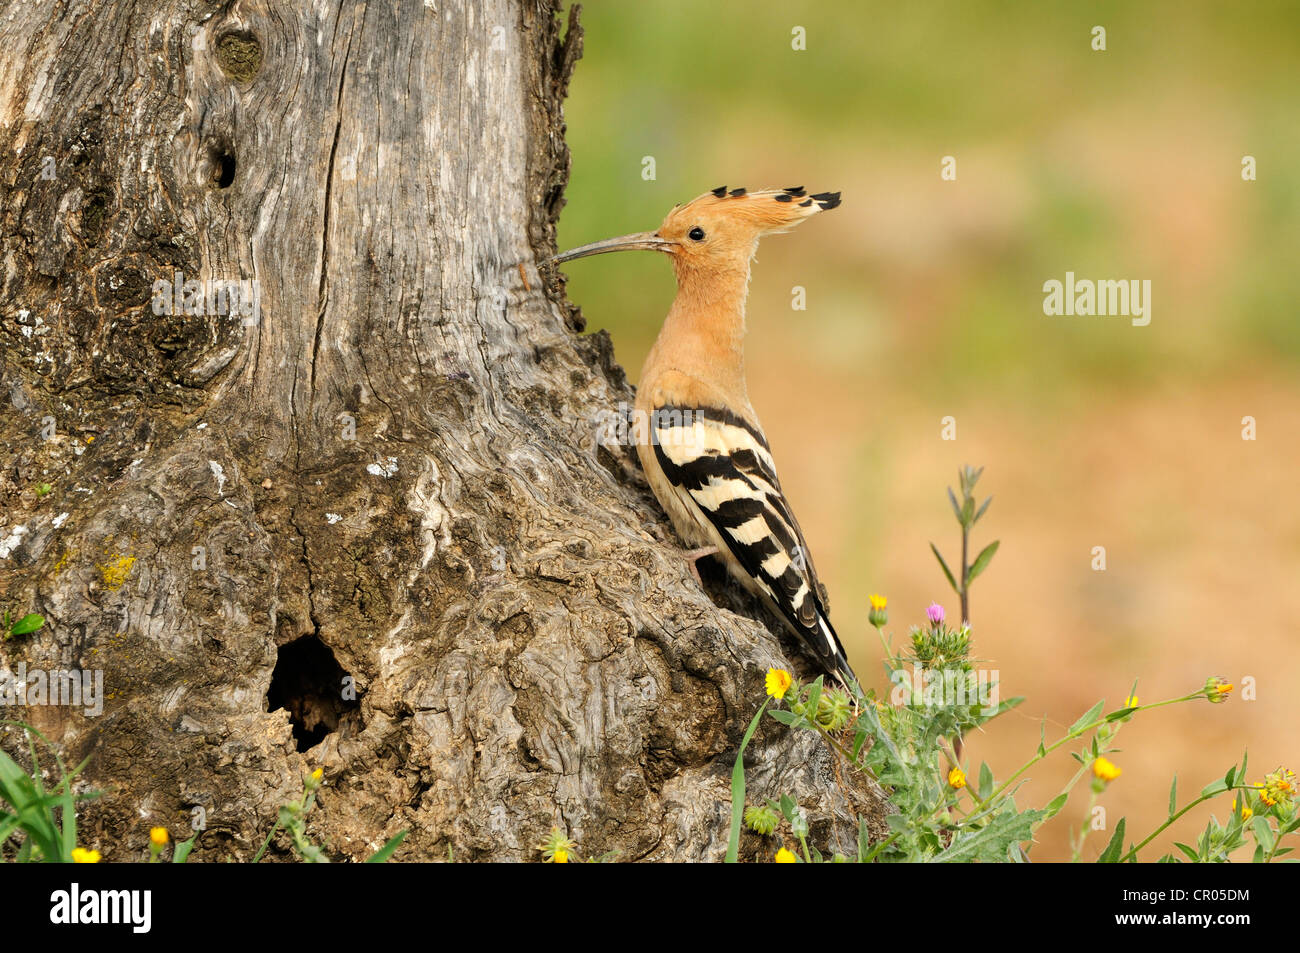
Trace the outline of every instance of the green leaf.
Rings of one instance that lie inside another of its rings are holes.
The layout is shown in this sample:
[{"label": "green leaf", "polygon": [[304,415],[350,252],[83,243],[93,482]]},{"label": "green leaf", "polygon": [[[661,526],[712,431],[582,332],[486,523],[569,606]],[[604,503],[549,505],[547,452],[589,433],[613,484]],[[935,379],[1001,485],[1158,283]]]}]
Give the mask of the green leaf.
[{"label": "green leaf", "polygon": [[29,775],[6,753],[0,749],[0,800],[9,803],[18,822],[18,827],[26,834],[17,859],[28,859],[34,854],[47,861],[56,862],[61,860],[62,833],[50,805],[58,802],[58,797],[47,797],[39,779],[40,769],[30,731],[24,726],[29,732],[27,738],[33,760],[33,774]]},{"label": "green leaf", "polygon": [[1045,734],[1046,723],[1045,718],[1040,722],[1040,742],[1036,750],[1037,756],[1041,758],[1046,755]]},{"label": "green leaf", "polygon": [[1137,709],[1133,707],[1119,709],[1106,715],[1105,722],[1110,723],[1122,719],[1126,717]]},{"label": "green leaf", "polygon": [[1168,814],[1171,818],[1176,813],[1177,797],[1177,775],[1175,774],[1172,781],[1169,795]]},{"label": "green leaf", "polygon": [[1063,792],[1051,801],[1047,806],[1044,813],[1044,820],[1054,817],[1065,805],[1069,798],[1069,792]]},{"label": "green leaf", "polygon": [[815,715],[820,697],[823,689],[824,676],[818,676],[810,685],[807,698],[807,706],[805,710],[810,718]]},{"label": "green leaf", "polygon": [[732,818],[725,863],[737,863],[741,827],[745,800],[745,778],[743,760],[744,751],[754,734],[770,699],[765,699],[750,723],[742,739],[733,768],[731,789],[732,797]]},{"label": "green leaf", "polygon": [[982,762],[978,776],[977,793],[980,801],[987,800],[992,793],[994,788],[994,777],[991,769],[987,762]]},{"label": "green leaf", "polygon": [[950,585],[957,594],[960,594],[960,589],[951,571],[937,548],[935,544],[931,543],[931,548],[938,561],[945,576]]},{"label": "green leaf", "polygon": [[790,816],[791,829],[794,836],[802,841],[808,837],[808,825],[807,814],[796,805],[792,810]]},{"label": "green leaf", "polygon": [[1080,729],[1092,722],[1096,721],[1103,709],[1105,704],[1103,699],[1097,703],[1087,712],[1072,724],[1066,734],[1073,734]]},{"label": "green leaf", "polygon": [[859,759],[862,749],[869,737],[868,732],[859,729],[855,734],[854,741],[852,748],[852,758],[856,763]]},{"label": "green leaf", "polygon": [[1008,851],[1020,842],[1032,838],[1033,827],[1044,819],[1045,812],[1032,810],[1017,814],[1012,808],[991,819],[986,825],[972,832],[958,834],[949,847],[932,859],[936,862],[966,862],[970,861],[1001,862],[1008,860]]},{"label": "green leaf", "polygon": [[1224,777],[1225,785],[1229,788],[1233,787],[1236,771],[1236,765],[1230,767]]},{"label": "green leaf", "polygon": [[184,841],[176,843],[173,853],[172,864],[182,864],[186,862],[194,846],[200,833],[196,831],[191,837]]},{"label": "green leaf", "polygon": [[1000,702],[998,709],[994,717],[998,714],[1008,711],[1024,703],[1026,696],[1014,696]]},{"label": "green leaf", "polygon": [[977,576],[984,571],[995,554],[1000,544],[1000,541],[995,541],[983,549],[976,558],[969,571],[967,578],[967,585],[974,581]]},{"label": "green leaf", "polygon": [[14,624],[11,630],[11,635],[17,636],[31,633],[40,629],[45,623],[43,616],[33,613],[27,615]]},{"label": "green leaf", "polygon": [[972,524],[977,523],[987,509],[992,500],[992,496],[991,496],[985,500],[976,513]]},{"label": "green leaf", "polygon": [[1121,818],[1109,842],[1098,859],[1098,863],[1115,863],[1119,861],[1123,845],[1126,820]]},{"label": "green leaf", "polygon": [[1204,787],[1201,791],[1201,797],[1210,797],[1228,790],[1229,786],[1223,778],[1214,781]]},{"label": "green leaf", "polygon": [[793,824],[795,819],[797,807],[797,803],[789,794],[781,794],[779,805],[781,812],[787,821]]},{"label": "green leaf", "polygon": [[770,717],[784,725],[789,726],[793,724],[797,716],[792,712],[781,709],[775,709],[767,713]]},{"label": "green leaf", "polygon": [[385,863],[400,845],[409,833],[409,829],[400,832],[391,838],[374,854],[364,861],[366,863]]},{"label": "green leaf", "polygon": [[1184,853],[1184,855],[1188,857],[1190,861],[1194,863],[1199,861],[1199,854],[1194,848],[1184,843],[1176,842],[1176,847]]},{"label": "green leaf", "polygon": [[1267,853],[1273,846],[1275,839],[1271,828],[1266,817],[1262,815],[1256,815],[1252,820],[1252,830],[1258,843]]},{"label": "green leaf", "polygon": [[70,862],[72,858],[72,852],[76,845],[76,815],[74,801],[71,789],[71,779],[65,777],[62,783],[62,792],[58,799],[61,811],[62,828],[61,859],[65,862]]},{"label": "green leaf", "polygon": [[948,487],[947,491],[953,510],[955,516],[958,522],[962,523],[962,510],[951,487]]},{"label": "green leaf", "polygon": [[910,830],[910,824],[906,817],[900,814],[890,814],[885,817],[886,824],[891,831],[898,833],[904,833]]},{"label": "green leaf", "polygon": [[858,863],[863,862],[863,858],[870,852],[870,836],[865,816],[859,818],[858,847]]}]

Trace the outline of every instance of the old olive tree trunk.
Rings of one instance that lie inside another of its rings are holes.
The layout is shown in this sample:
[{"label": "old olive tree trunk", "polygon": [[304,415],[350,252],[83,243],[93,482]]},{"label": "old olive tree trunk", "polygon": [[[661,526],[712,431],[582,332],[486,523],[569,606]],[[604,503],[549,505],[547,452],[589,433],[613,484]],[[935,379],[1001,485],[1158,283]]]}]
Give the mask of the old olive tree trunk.
[{"label": "old olive tree trunk", "polygon": [[[783,664],[783,645],[761,620],[720,607],[695,584],[630,452],[598,445],[600,417],[634,399],[603,335],[578,337],[580,318],[537,263],[551,252],[568,166],[560,104],[582,40],[574,17],[564,30],[556,0],[400,0],[382,3],[75,0],[58,5],[0,2],[0,607],[45,615],[46,628],[0,645],[0,669],[27,672],[26,691],[0,713],[39,727],[73,763],[90,756],[84,786],[104,793],[82,808],[82,841],[113,861],[143,857],[152,824],[182,837],[202,825],[196,859],[249,859],[308,771],[322,767],[327,781],[308,831],[335,859],[358,858],[408,827],[400,858],[530,859],[553,824],[565,828],[587,856],[617,849],[621,859],[720,859],[726,843],[731,763],[769,664]],[[850,848],[855,809],[879,825],[883,802],[853,779],[838,780],[823,747],[769,723],[752,746],[751,790],[761,796],[790,791],[810,810],[815,836]],[[33,678],[61,670],[103,676],[102,697],[38,697]],[[774,846],[747,834],[745,852],[767,855]],[[9,728],[0,743],[21,758],[21,735]]]}]

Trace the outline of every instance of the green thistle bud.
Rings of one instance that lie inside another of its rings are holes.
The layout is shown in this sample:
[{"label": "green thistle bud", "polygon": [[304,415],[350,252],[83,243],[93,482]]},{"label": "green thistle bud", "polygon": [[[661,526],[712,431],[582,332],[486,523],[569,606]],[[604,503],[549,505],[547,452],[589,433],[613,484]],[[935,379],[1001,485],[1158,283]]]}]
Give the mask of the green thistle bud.
[{"label": "green thistle bud", "polygon": [[814,719],[818,725],[828,731],[833,732],[843,729],[851,719],[851,704],[848,694],[841,689],[835,688],[824,689],[818,700],[817,710]]},{"label": "green thistle bud", "polygon": [[769,836],[774,832],[779,822],[778,814],[767,806],[752,806],[745,809],[743,820],[749,829],[763,836]]}]

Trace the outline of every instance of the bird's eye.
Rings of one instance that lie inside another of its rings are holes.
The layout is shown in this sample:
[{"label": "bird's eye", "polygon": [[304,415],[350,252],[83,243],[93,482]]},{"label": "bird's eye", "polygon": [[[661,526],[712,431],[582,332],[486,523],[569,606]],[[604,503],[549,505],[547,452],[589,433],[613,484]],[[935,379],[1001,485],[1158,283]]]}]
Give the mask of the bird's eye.
[{"label": "bird's eye", "polygon": [[688,237],[694,241],[699,242],[704,240],[705,236],[704,230],[701,227],[697,226],[691,229],[688,233]]}]

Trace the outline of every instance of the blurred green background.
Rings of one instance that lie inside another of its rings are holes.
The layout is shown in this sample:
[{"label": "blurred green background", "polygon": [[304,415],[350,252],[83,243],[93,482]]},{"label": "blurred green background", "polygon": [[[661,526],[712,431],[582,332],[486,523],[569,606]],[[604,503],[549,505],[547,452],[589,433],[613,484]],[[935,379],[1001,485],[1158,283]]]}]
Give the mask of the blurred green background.
[{"label": "blurred green background", "polygon": [[[1186,693],[1213,674],[1256,680],[1257,700],[1155,711],[1125,729],[1124,773],[1102,803],[1146,831],[1160,821],[1172,772],[1195,788],[1220,775],[1246,745],[1258,773],[1297,759],[1292,693],[1300,682],[1300,507],[1296,501],[1300,434],[1300,4],[920,2],[897,4],[654,1],[584,4],[585,48],[566,109],[574,165],[560,231],[561,248],[656,226],[671,207],[717,185],[842,190],[843,206],[761,246],[751,286],[747,359],[751,398],[768,432],[785,485],[830,592],[834,619],[863,678],[882,683],[865,618],[867,593],[884,592],[899,636],[935,597],[957,614],[926,544],[956,549],[945,491],[963,462],[988,466],[980,490],[996,497],[976,542],[1000,537],[1003,547],[971,600],[977,652],[1027,704],[970,746],[1003,776],[1033,752],[1040,718],[1064,727],[1102,695],[1118,706],[1135,677],[1144,702]],[[670,264],[655,254],[623,254],[569,263],[569,292],[593,327],[608,330],[633,381],[674,294]],[[1127,317],[1044,316],[1042,284],[1069,271],[1081,278],[1151,280],[1151,325],[1134,328]],[[1038,859],[1068,857],[1067,828],[1082,821],[1084,793],[1043,834]],[[1065,756],[1030,781],[1023,803],[1049,799],[1074,764]],[[956,181],[940,179],[941,157],[956,157]],[[1242,181],[1244,155],[1256,157],[1258,181]],[[1107,571],[1091,569],[1093,546],[1106,546]],[[806,288],[807,311],[791,310],[793,287]],[[1258,440],[1241,440],[1244,416],[1256,418]],[[941,440],[943,417],[956,418],[957,440]],[[1107,50],[1092,50],[1093,26],[1105,26]],[[792,50],[793,28],[803,27],[807,49]],[[1086,857],[1100,850],[1109,834],[1093,834]],[[644,157],[654,157],[655,179],[643,179]]]}]

